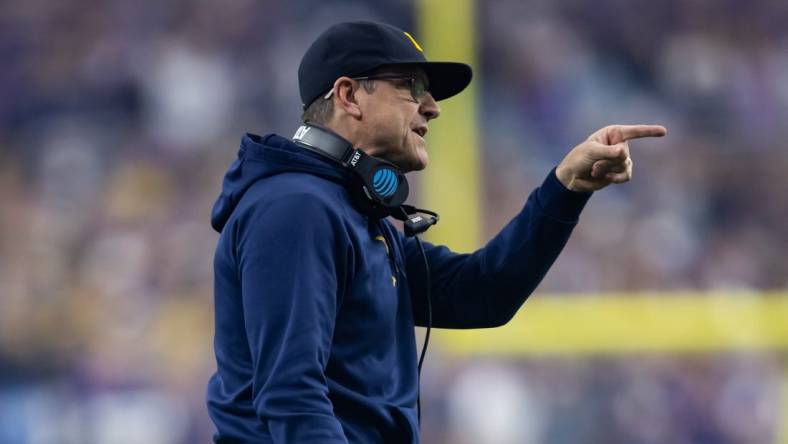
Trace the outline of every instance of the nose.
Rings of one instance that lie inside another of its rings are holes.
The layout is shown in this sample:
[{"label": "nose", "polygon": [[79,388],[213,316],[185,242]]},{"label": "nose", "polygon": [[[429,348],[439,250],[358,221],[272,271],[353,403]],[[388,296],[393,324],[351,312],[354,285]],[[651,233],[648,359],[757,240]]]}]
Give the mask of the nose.
[{"label": "nose", "polygon": [[428,91],[421,100],[419,109],[419,113],[423,115],[428,121],[437,118],[440,114],[440,107]]}]

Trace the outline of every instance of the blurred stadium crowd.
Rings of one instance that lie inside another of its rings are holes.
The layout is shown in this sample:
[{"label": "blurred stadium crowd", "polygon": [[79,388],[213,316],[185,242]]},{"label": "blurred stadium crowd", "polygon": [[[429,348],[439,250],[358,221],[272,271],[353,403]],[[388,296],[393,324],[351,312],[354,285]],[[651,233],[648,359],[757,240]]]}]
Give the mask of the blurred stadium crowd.
[{"label": "blurred stadium crowd", "polygon": [[[0,443],[191,443],[208,441],[213,428],[203,406],[204,385],[214,366],[212,350],[212,254],[217,237],[207,220],[222,177],[244,132],[291,134],[300,116],[295,72],[307,43],[331,23],[365,17],[415,29],[411,1],[216,1],[27,0],[0,5]],[[777,1],[644,0],[560,1],[478,0],[478,83],[486,237],[493,235],[521,207],[527,195],[566,152],[594,130],[609,123],[659,123],[669,127],[668,139],[634,142],[635,182],[594,195],[568,247],[539,290],[544,293],[691,289],[781,290],[788,288],[788,148],[788,6]],[[777,384],[787,365],[785,354],[570,358],[456,360],[433,348],[426,368],[424,439],[431,443],[771,443],[779,431]]]}]

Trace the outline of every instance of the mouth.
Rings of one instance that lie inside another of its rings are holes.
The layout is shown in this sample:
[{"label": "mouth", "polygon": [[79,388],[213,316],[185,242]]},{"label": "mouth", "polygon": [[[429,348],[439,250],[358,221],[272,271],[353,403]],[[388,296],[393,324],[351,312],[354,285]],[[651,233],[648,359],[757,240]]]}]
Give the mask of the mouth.
[{"label": "mouth", "polygon": [[422,138],[425,136],[428,130],[429,129],[425,126],[426,127],[418,127],[413,129],[412,131],[414,132]]}]

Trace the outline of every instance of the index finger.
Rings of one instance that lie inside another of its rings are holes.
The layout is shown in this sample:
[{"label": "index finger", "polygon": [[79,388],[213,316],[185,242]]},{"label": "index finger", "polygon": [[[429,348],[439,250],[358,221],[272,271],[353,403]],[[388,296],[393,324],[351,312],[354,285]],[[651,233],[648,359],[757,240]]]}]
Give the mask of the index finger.
[{"label": "index finger", "polygon": [[610,145],[633,139],[647,137],[661,137],[667,134],[666,128],[660,125],[615,125],[610,127],[608,132]]}]

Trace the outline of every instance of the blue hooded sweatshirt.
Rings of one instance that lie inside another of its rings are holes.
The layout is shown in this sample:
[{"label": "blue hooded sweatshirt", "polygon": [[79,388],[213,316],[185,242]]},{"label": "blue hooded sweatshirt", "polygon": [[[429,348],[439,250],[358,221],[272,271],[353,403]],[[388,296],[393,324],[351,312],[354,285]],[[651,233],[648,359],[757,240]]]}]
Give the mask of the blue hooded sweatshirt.
[{"label": "blue hooded sweatshirt", "polygon": [[[215,255],[215,351],[218,368],[206,387],[208,411],[217,428],[216,443],[419,443],[416,403],[418,391],[417,354],[414,326],[426,326],[425,265],[415,240],[398,232],[387,220],[369,218],[355,209],[348,189],[352,179],[344,168],[277,135],[245,135],[237,158],[225,176],[223,190],[213,209],[212,226],[221,233]],[[532,192],[523,210],[485,247],[471,254],[455,254],[445,247],[424,243],[429,267],[434,328],[474,328],[499,326],[508,322],[545,275],[566,242],[590,194],[565,190],[552,171],[542,185]]]}]

